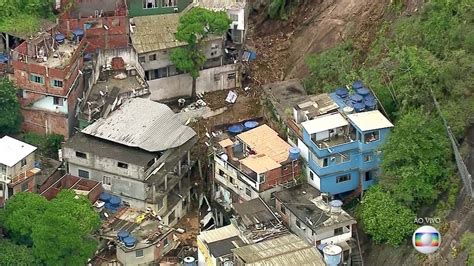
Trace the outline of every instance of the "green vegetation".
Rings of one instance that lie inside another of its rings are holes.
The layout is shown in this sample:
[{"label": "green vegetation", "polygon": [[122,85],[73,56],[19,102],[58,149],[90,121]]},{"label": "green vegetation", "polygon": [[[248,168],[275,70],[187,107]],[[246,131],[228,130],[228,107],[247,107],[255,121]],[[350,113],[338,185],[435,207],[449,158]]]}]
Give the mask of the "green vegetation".
[{"label": "green vegetation", "polygon": [[61,143],[64,142],[64,136],[57,134],[53,134],[43,135],[29,132],[24,135],[24,141],[34,146],[38,147],[38,153],[43,156],[51,158],[58,159],[58,151],[61,147]]},{"label": "green vegetation", "polygon": [[32,248],[32,252],[36,263],[47,265],[84,265],[93,254],[96,249],[97,244],[91,233],[95,232],[100,226],[100,219],[98,215],[92,208],[91,204],[88,199],[83,196],[76,196],[74,192],[64,190],[59,193],[55,199],[48,201],[40,195],[24,192],[18,193],[6,203],[6,205],[0,216],[2,226],[6,229],[7,233],[16,244],[24,244]]},{"label": "green vegetation", "polygon": [[[442,113],[458,140],[462,141],[466,128],[474,122],[474,7],[471,0],[457,0],[451,1],[433,0],[426,4],[421,14],[415,16],[399,18],[395,22],[382,25],[376,39],[368,50],[362,51],[347,42],[320,54],[310,56],[307,61],[311,74],[304,83],[309,93],[333,91],[336,87],[350,83],[356,79],[360,79],[372,89],[382,104],[387,114],[396,126],[383,149],[382,174],[379,178],[380,186],[367,192],[358,211],[366,232],[379,242],[387,242],[394,245],[401,243],[411,232],[405,227],[392,226],[387,228],[383,222],[374,222],[375,217],[389,217],[401,222],[400,216],[393,212],[392,207],[406,214],[402,218],[407,224],[411,224],[408,213],[417,213],[421,205],[432,204],[443,192],[447,192],[448,202],[444,204],[438,204],[439,212],[445,214],[454,204],[459,185],[451,187],[450,177],[454,176],[454,166],[450,145],[440,118],[434,107],[431,95],[434,95],[440,104]],[[403,7],[403,1],[393,1],[391,9],[398,13]],[[385,201],[385,205],[378,203],[374,198]]]},{"label": "green vegetation", "polygon": [[20,107],[18,100],[16,96],[16,88],[13,83],[6,78],[0,80],[0,135],[7,134],[15,133],[19,130],[21,122],[21,118]]},{"label": "green vegetation", "polygon": [[0,239],[0,260],[2,265],[35,265],[35,261],[31,249],[25,246],[21,245],[17,245],[12,242],[5,239]]},{"label": "green vegetation", "polygon": [[192,10],[180,17],[178,29],[175,35],[177,40],[188,44],[186,47],[173,50],[171,54],[171,60],[176,66],[179,69],[190,74],[193,80],[192,85],[192,99],[196,98],[196,81],[199,76],[199,71],[204,65],[206,61],[206,57],[200,49],[201,47],[201,43],[209,37],[214,35],[221,36],[227,31],[231,22],[226,12],[222,11],[217,12],[208,10],[203,8],[193,8]]},{"label": "green vegetation", "polygon": [[468,255],[467,265],[474,265],[474,233],[470,232],[467,232],[463,234],[461,241],[461,247],[462,249],[467,251]]},{"label": "green vegetation", "polygon": [[413,222],[416,217],[415,213],[395,200],[389,192],[385,191],[379,184],[369,188],[365,194],[362,205],[357,211],[357,215],[361,218],[365,231],[369,234],[373,236],[373,240],[377,242],[377,243],[386,242],[393,245],[398,245],[404,240],[406,236],[412,233],[416,229],[416,225]]},{"label": "green vegetation", "polygon": [[48,19],[53,17],[53,12],[54,0],[0,0],[0,31],[3,32],[30,34],[38,30],[38,25],[41,25],[41,19]]}]

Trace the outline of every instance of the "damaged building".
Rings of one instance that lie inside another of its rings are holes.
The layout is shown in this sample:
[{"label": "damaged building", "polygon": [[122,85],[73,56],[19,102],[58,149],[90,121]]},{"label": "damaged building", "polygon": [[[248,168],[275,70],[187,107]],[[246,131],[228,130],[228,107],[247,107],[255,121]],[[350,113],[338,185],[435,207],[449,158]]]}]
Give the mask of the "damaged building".
[{"label": "damaged building", "polygon": [[[170,59],[170,55],[173,50],[179,47],[184,47],[186,43],[176,41],[175,33],[177,32],[181,13],[164,15],[135,17],[131,19],[131,31],[130,35],[132,42],[134,48],[138,54],[138,58],[145,72],[145,76],[150,88],[152,100],[157,101],[167,100],[191,96],[192,88],[192,77],[179,70]],[[224,36],[210,36],[202,43],[202,51],[207,59],[196,82],[196,87],[197,93],[229,89],[240,87],[240,78],[239,65],[234,63],[236,59],[225,52],[224,45]]]},{"label": "damaged building", "polygon": [[[233,134],[223,133],[215,137],[213,141],[215,150],[214,157],[213,199],[227,211],[231,209],[233,204],[246,201],[260,197],[267,201],[269,200],[273,192],[278,191],[285,187],[293,186],[301,171],[301,166],[298,160],[298,155],[290,153],[291,146],[278,136],[278,133],[266,125],[256,126],[255,122],[251,120],[253,128],[243,132],[245,126],[241,125],[233,125],[229,129]],[[247,127],[251,124],[247,122]]]},{"label": "damaged building", "polygon": [[77,97],[82,94],[83,86],[83,78],[81,70],[83,66],[83,55],[86,43],[83,30],[77,30],[69,34],[62,32],[55,26],[48,30],[40,32],[18,45],[12,52],[11,64],[14,69],[13,80],[19,89],[17,94],[19,98],[23,120],[22,126],[24,130],[43,134],[48,133],[62,134],[66,138],[71,137],[78,122],[76,117]]},{"label": "damaged building", "polygon": [[133,98],[127,100],[115,111],[106,118],[101,118],[75,135],[63,145],[63,157],[70,174],[98,181],[102,183],[104,190],[121,197],[127,205],[139,209],[149,208],[159,215],[165,225],[172,226],[187,213],[190,205],[192,186],[190,179],[191,170],[195,162],[191,155],[191,149],[197,141],[196,133],[189,127],[185,126],[185,122],[179,114],[175,114],[170,108],[163,104],[140,98]]}]

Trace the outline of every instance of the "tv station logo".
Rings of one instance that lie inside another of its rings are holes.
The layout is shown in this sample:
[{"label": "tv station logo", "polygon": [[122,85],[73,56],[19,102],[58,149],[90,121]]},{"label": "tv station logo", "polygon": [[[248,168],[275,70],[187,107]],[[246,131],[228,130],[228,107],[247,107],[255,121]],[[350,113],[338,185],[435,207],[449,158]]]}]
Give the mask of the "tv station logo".
[{"label": "tv station logo", "polygon": [[432,254],[438,250],[441,242],[441,236],[438,230],[431,226],[421,226],[414,232],[412,240],[414,248],[419,252],[425,254]]}]

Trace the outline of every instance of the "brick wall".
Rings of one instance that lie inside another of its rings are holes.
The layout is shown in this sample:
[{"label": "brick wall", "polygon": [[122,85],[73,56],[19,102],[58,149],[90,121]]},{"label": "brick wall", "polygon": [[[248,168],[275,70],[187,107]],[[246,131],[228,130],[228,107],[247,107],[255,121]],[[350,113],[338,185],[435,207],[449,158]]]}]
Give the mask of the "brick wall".
[{"label": "brick wall", "polygon": [[54,133],[63,135],[67,139],[69,136],[68,123],[68,119],[67,115],[62,114],[58,114],[51,112],[33,109],[21,108],[21,112],[23,116],[22,130],[29,132],[40,133],[38,134]]},{"label": "brick wall", "polygon": [[260,184],[260,191],[264,191],[277,185],[285,183],[292,180],[293,178],[297,178],[300,174],[301,170],[300,162],[296,161],[292,164],[291,162],[285,165],[282,165],[280,168],[274,169],[266,173],[266,179],[264,183]]}]

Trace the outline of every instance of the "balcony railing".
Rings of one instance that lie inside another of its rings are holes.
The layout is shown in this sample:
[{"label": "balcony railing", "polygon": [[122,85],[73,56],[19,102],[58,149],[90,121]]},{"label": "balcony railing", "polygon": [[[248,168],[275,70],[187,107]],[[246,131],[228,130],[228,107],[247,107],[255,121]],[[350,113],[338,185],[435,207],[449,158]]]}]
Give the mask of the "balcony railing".
[{"label": "balcony railing", "polygon": [[11,177],[4,174],[0,174],[0,182],[2,182],[8,184],[11,182]]}]

